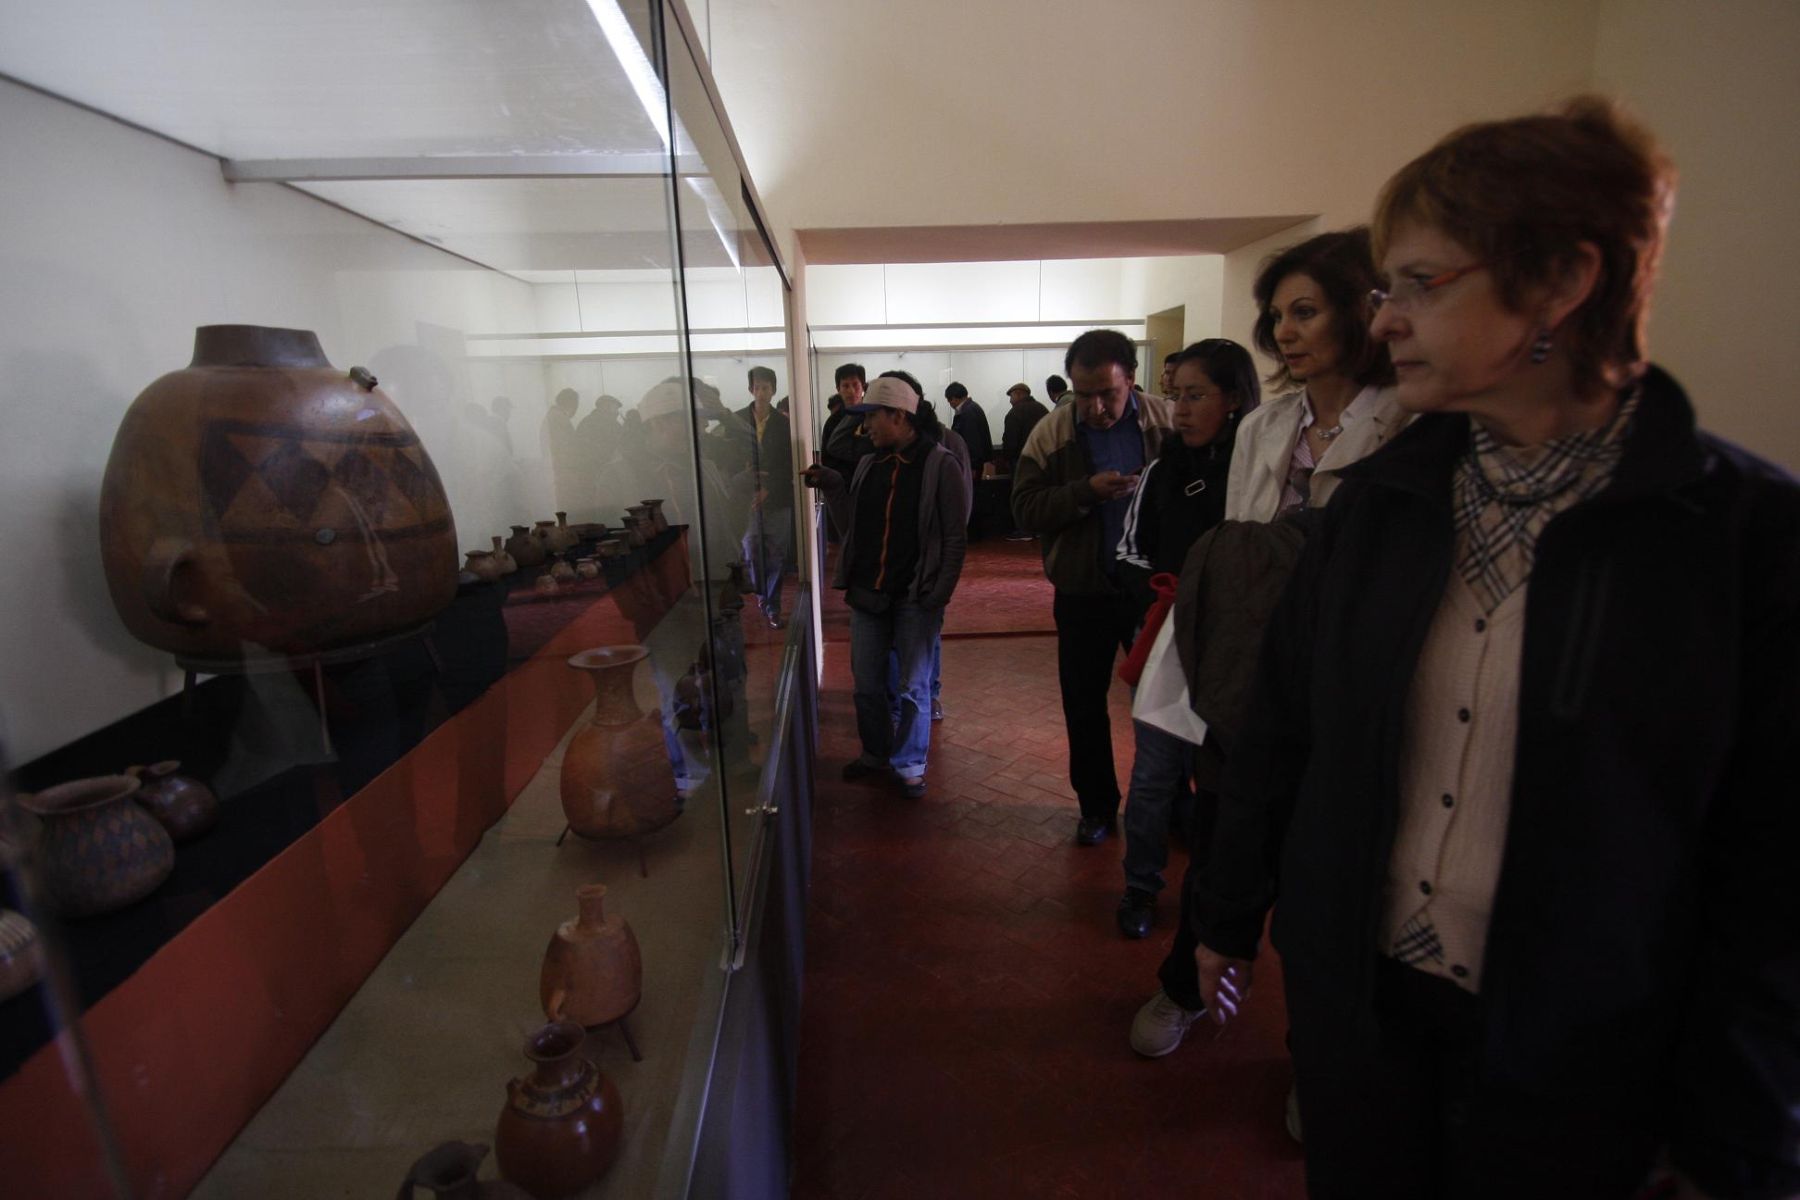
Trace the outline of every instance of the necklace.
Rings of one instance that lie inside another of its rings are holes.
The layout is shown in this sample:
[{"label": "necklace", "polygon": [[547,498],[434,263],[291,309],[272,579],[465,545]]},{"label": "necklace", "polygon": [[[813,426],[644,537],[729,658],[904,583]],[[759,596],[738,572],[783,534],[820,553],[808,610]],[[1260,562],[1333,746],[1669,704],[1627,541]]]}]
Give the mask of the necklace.
[{"label": "necklace", "polygon": [[1316,425],[1309,427],[1322,441],[1329,441],[1340,435],[1344,431],[1341,422],[1329,428],[1320,428]]}]

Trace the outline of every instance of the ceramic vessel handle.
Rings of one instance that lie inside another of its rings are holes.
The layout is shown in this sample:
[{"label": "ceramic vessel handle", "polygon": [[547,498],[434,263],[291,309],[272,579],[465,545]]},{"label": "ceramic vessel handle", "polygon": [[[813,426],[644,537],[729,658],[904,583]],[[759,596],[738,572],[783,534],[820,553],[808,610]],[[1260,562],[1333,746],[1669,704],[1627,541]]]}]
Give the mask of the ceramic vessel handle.
[{"label": "ceramic vessel handle", "polygon": [[209,610],[197,603],[180,601],[177,596],[178,580],[183,573],[191,574],[194,567],[193,544],[185,539],[165,537],[154,541],[145,558],[143,580],[146,603],[154,615],[171,623],[193,626],[205,625],[212,620]]}]

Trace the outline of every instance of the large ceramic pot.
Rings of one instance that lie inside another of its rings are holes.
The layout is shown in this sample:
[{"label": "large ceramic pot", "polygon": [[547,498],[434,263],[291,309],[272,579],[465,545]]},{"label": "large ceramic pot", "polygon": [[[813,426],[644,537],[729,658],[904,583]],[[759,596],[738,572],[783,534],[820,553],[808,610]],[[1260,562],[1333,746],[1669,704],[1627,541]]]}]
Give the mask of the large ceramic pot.
[{"label": "large ceramic pot", "polygon": [[559,1021],[543,1026],[526,1041],[525,1054],[536,1066],[530,1075],[510,1081],[506,1107],[502,1110],[496,1132],[496,1156],[502,1175],[542,1200],[573,1195],[604,1175],[616,1157],[622,1129],[622,1103],[615,1084],[580,1053],[585,1036],[584,1028],[569,1021]]},{"label": "large ceramic pot", "polygon": [[451,1141],[440,1145],[414,1162],[399,1190],[396,1200],[413,1200],[419,1187],[424,1187],[440,1200],[525,1200],[529,1193],[505,1181],[478,1182],[479,1168],[489,1149],[486,1145]]},{"label": "large ceramic pot", "polygon": [[586,1027],[605,1025],[632,1013],[641,999],[643,970],[640,947],[630,924],[616,914],[609,916],[604,912],[605,884],[592,884],[577,889],[578,917],[562,923],[549,942],[540,974],[540,1000],[549,1019],[567,1019]]},{"label": "large ceramic pot", "polygon": [[143,641],[173,653],[210,660],[239,658],[248,644],[291,655],[358,644],[421,625],[450,602],[457,586],[457,540],[444,488],[416,433],[366,370],[335,371],[311,331],[244,326],[200,326],[191,365],[154,381],[131,405],[116,435],[102,485],[100,519],[103,562],[112,600],[129,632]]},{"label": "large ceramic pot", "polygon": [[140,782],[131,776],[115,775],[73,781],[19,799],[21,806],[43,819],[40,859],[44,885],[58,911],[68,917],[93,916],[122,908],[150,894],[167,878],[174,865],[174,846],[168,832],[133,801]]},{"label": "large ceramic pot", "polygon": [[177,844],[195,839],[212,828],[218,818],[219,802],[209,787],[197,779],[179,774],[180,761],[170,760],[144,766],[132,766],[125,773],[139,780],[140,786],[133,799],[162,825]]},{"label": "large ceramic pot", "polygon": [[660,715],[638,708],[632,679],[637,665],[648,656],[641,645],[591,649],[570,657],[568,665],[589,674],[597,697],[591,720],[574,735],[564,752],[560,776],[561,803],[570,828],[582,837],[614,838],[649,832],[667,825],[680,815],[681,805],[664,743]]}]

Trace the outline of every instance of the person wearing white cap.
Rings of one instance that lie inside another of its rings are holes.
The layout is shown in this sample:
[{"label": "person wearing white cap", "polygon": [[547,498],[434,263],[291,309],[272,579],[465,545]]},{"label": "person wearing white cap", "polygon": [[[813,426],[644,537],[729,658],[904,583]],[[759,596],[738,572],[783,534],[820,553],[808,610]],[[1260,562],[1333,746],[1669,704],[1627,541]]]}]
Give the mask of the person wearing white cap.
[{"label": "person wearing white cap", "polygon": [[[914,389],[898,378],[882,377],[872,382],[862,404],[850,408],[861,415],[875,451],[861,459],[847,484],[841,472],[820,465],[806,469],[806,484],[819,488],[844,539],[834,581],[851,607],[851,661],[861,755],[843,768],[846,781],[892,774],[910,799],[923,796],[929,744],[932,652],[946,607],[960,577],[966,543],[967,493],[962,467],[938,441],[936,420]],[[898,659],[898,720],[889,707],[889,654]]]}]

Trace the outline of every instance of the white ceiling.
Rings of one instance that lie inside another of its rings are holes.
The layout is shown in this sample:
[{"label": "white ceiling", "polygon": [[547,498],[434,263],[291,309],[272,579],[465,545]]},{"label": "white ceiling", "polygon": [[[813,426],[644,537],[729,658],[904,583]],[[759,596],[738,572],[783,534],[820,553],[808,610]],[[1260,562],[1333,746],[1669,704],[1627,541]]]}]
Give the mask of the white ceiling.
[{"label": "white ceiling", "polygon": [[[302,160],[337,170],[362,162],[371,174],[396,173],[426,157],[454,172],[457,158],[578,160],[599,177],[307,182],[311,194],[498,269],[527,270],[664,266],[671,260],[667,201],[662,181],[629,172],[667,150],[585,0],[57,0],[0,0],[0,73],[228,160]],[[622,0],[620,6],[642,42],[650,22],[646,0]],[[727,161],[719,193],[736,197],[736,174]],[[694,98],[678,96],[691,120]]]}]

